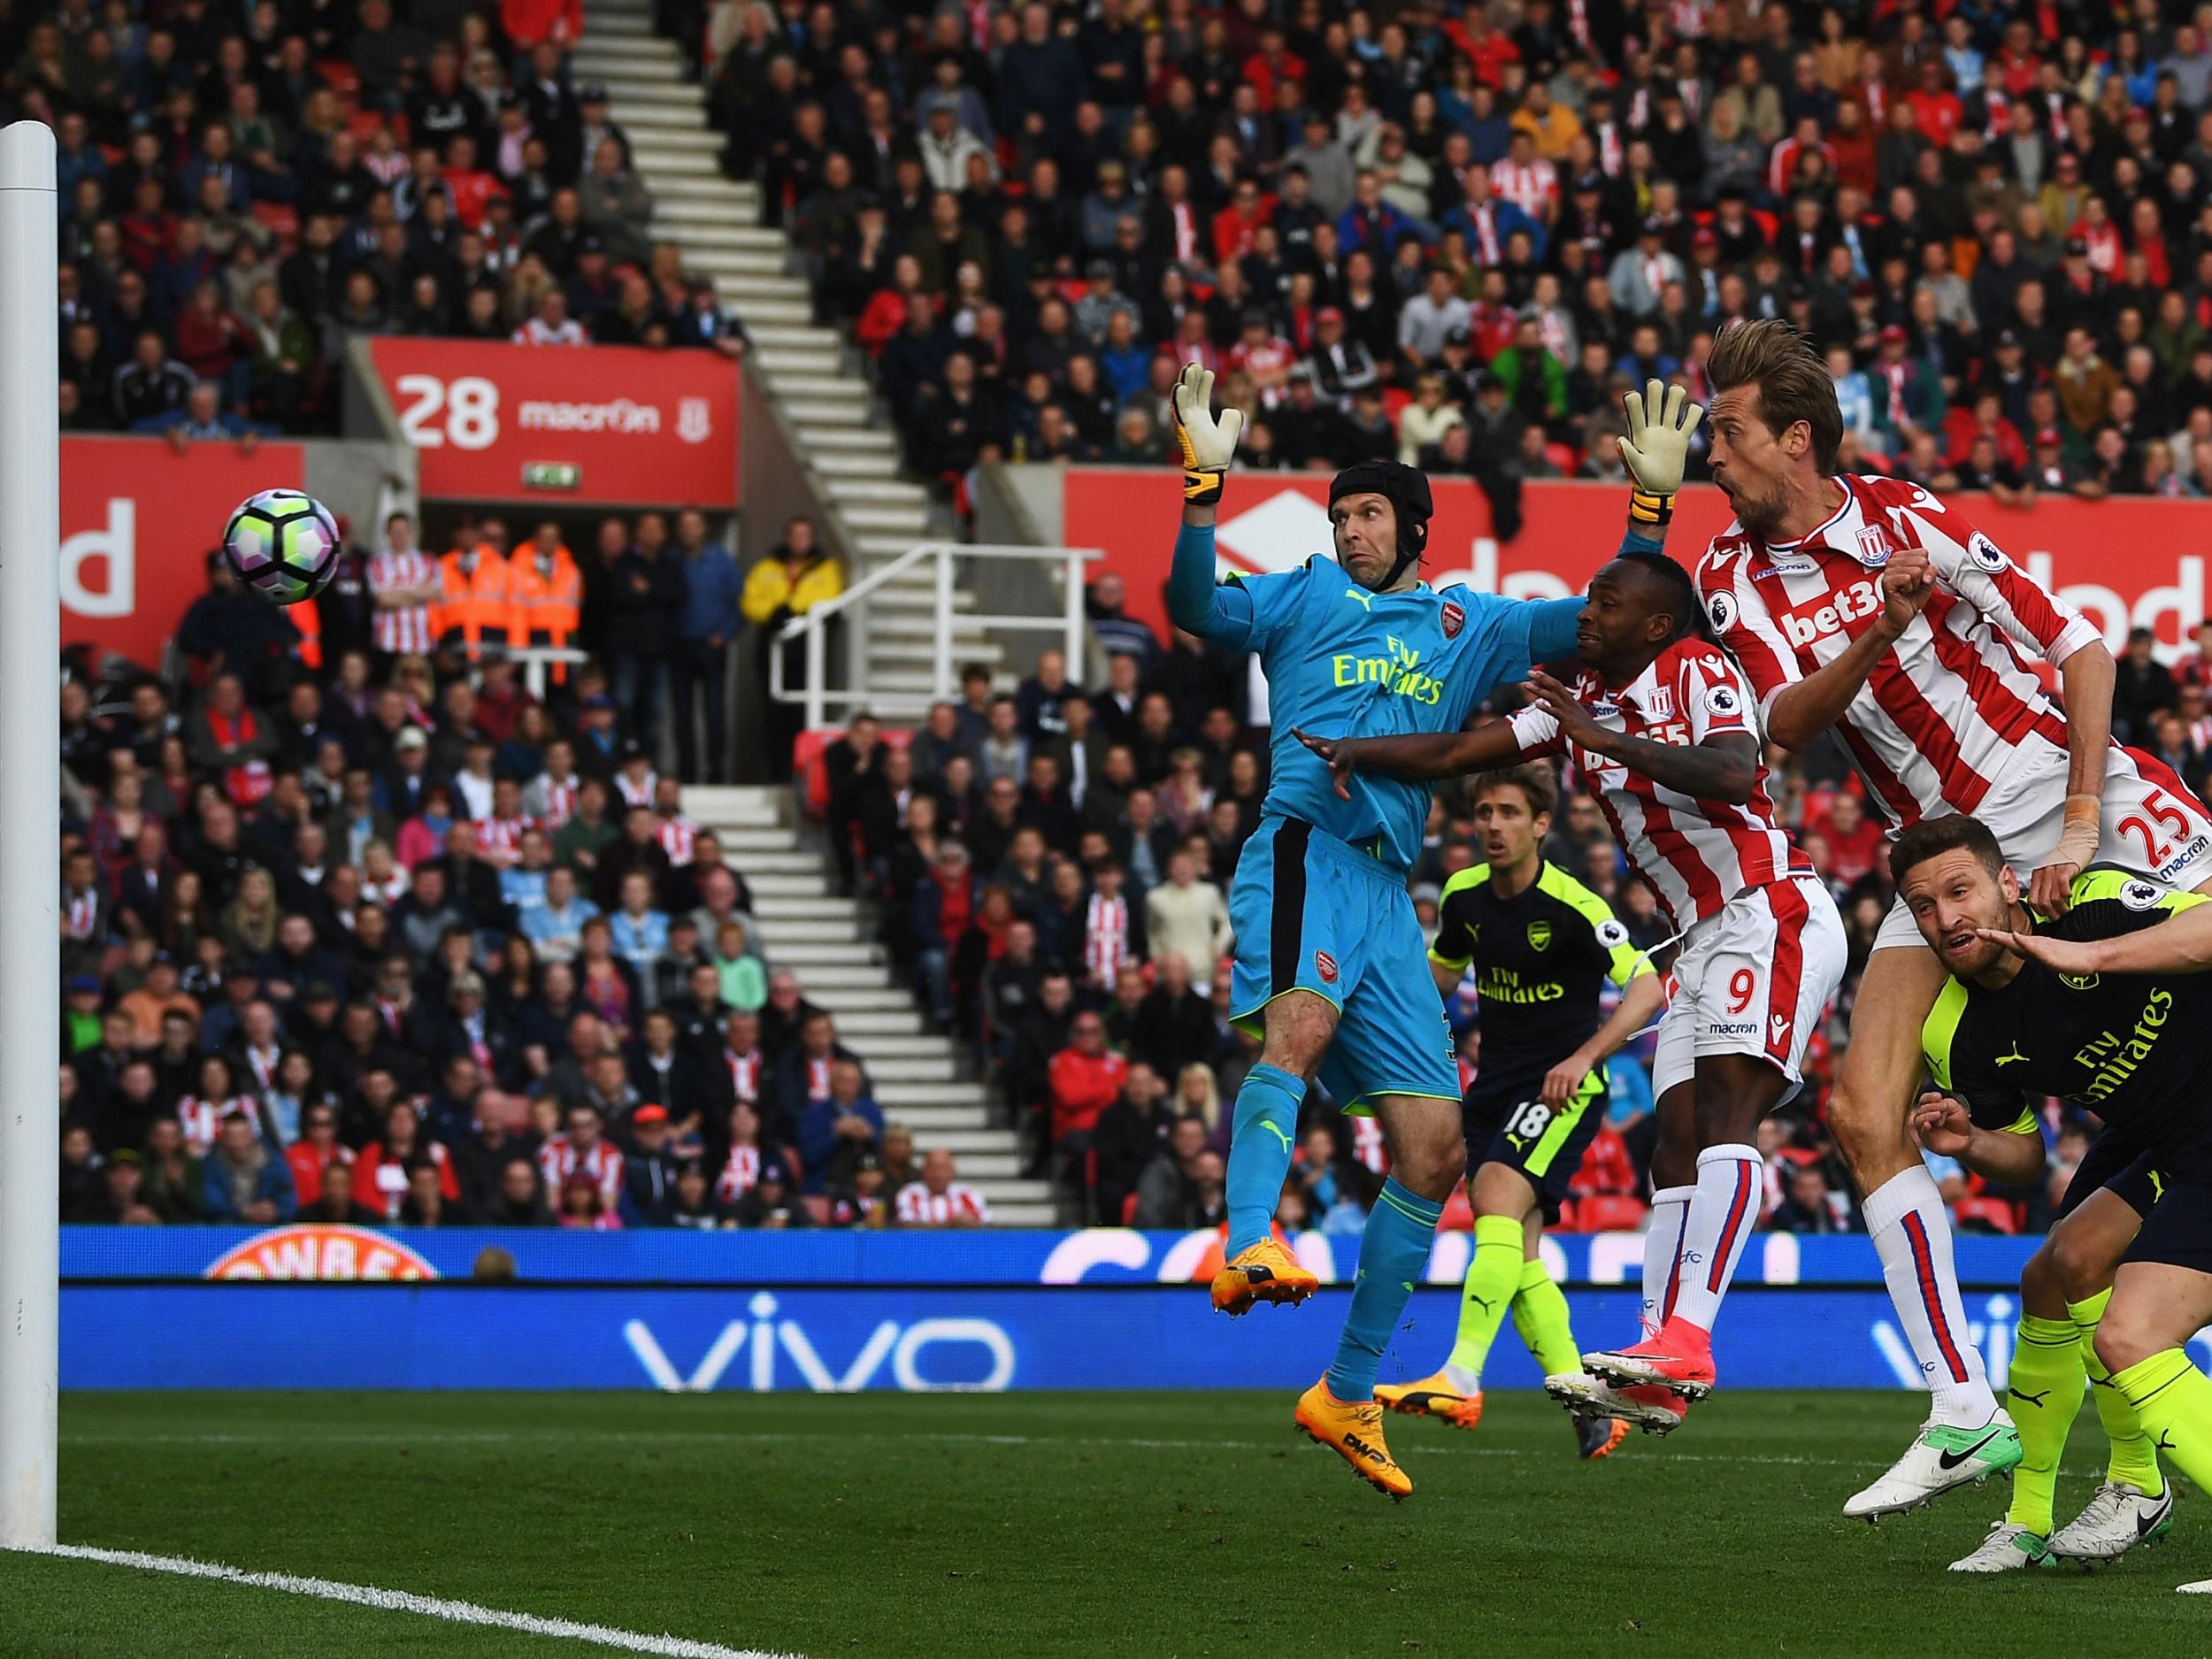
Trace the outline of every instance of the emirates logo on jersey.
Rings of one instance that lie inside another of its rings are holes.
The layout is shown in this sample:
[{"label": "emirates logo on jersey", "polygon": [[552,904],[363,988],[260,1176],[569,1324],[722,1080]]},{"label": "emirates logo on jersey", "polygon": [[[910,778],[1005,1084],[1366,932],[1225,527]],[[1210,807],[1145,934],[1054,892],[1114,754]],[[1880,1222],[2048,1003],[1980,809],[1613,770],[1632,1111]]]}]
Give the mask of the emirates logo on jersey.
[{"label": "emirates logo on jersey", "polygon": [[1448,640],[1456,638],[1464,626],[1465,615],[1463,608],[1455,602],[1448,602],[1441,607],[1440,618],[1443,633]]},{"label": "emirates logo on jersey", "polygon": [[1325,950],[1317,950],[1315,955],[1315,964],[1317,974],[1324,983],[1333,984],[1337,981],[1339,975],[1339,966],[1335,958]]}]

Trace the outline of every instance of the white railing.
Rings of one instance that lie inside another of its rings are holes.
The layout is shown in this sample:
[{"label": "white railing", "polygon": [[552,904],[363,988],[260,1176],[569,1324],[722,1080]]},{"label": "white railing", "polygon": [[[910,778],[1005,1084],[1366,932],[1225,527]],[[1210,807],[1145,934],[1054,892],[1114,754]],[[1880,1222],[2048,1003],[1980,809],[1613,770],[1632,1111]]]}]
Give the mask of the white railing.
[{"label": "white railing", "polygon": [[[1079,673],[1084,659],[1086,628],[1084,566],[1104,557],[1101,549],[928,541],[917,545],[829,600],[787,622],[776,634],[768,682],[770,695],[779,702],[803,703],[807,727],[824,726],[830,703],[849,710],[884,701],[884,693],[870,691],[866,601],[890,580],[928,563],[933,565],[934,596],[931,701],[954,701],[957,691],[953,634],[955,620],[989,631],[1059,632],[1071,675]],[[981,614],[955,610],[956,562],[965,559],[1014,562],[1057,567],[1063,588],[1061,610],[1055,615]],[[847,652],[849,684],[843,688],[828,686],[827,625],[850,611],[857,624]],[[783,683],[784,644],[803,636],[805,642],[805,684],[795,687]]]},{"label": "white railing", "polygon": [[525,686],[534,698],[541,703],[545,699],[549,665],[581,665],[590,659],[584,651],[565,648],[530,646],[500,649],[504,659],[521,664]]}]

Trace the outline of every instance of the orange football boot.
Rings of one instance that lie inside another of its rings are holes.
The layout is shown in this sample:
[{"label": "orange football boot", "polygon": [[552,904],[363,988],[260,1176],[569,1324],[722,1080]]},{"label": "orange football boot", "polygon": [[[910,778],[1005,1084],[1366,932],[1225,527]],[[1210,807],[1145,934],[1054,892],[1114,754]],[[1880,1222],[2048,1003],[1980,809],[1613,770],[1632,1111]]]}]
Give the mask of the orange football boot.
[{"label": "orange football boot", "polygon": [[1382,1426],[1383,1408],[1379,1402],[1346,1402],[1333,1395],[1325,1376],[1300,1397],[1294,1414],[1297,1427],[1314,1441],[1338,1453],[1362,1479],[1396,1501],[1402,1501],[1412,1492],[1412,1480],[1394,1459],[1386,1445]]},{"label": "orange football boot", "polygon": [[1212,1303],[1217,1310],[1235,1317],[1246,1312],[1257,1302],[1298,1303],[1310,1297],[1318,1286],[1317,1278],[1300,1263],[1286,1246],[1271,1236],[1240,1253],[1216,1273],[1211,1285]]}]

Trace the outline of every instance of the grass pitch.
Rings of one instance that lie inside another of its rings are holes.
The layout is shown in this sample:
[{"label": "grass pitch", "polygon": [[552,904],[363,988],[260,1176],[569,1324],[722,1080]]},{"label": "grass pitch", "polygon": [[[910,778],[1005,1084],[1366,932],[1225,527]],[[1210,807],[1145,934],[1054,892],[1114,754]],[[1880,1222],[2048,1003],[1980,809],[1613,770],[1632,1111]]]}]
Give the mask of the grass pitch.
[{"label": "grass pitch", "polygon": [[[1607,1463],[1578,1463],[1562,1414],[1540,1397],[1497,1393],[1478,1432],[1394,1416],[1387,1429],[1418,1490],[1395,1507],[1293,1432],[1287,1394],[826,1396],[728,1394],[106,1394],[63,1401],[62,1540],[464,1600],[503,1609],[804,1655],[2170,1655],[2212,1654],[2212,1601],[2173,1594],[2177,1582],[2212,1575],[2212,1503],[2185,1493],[2172,1540],[2093,1577],[2073,1570],[1968,1580],[1944,1571],[2002,1510],[2002,1482],[1875,1528],[1841,1519],[1840,1502],[1903,1448],[1917,1413],[1902,1394],[1721,1395],[1667,1442],[1634,1436]],[[539,1655],[604,1648],[98,1563],[0,1555],[0,1655],[53,1659],[188,1655]],[[2062,1522],[2085,1501],[2101,1470],[2102,1436],[2085,1412],[2059,1493]]]}]

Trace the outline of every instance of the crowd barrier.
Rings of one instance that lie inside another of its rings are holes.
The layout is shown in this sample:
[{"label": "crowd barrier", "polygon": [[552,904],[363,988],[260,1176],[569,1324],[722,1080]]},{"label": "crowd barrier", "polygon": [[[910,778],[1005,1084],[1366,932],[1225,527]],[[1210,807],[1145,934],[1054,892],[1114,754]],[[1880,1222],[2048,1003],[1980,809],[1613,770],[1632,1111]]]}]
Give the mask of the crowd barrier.
[{"label": "crowd barrier", "polygon": [[[307,1225],[274,1228],[65,1228],[62,1236],[62,1385],[68,1388],[902,1390],[1298,1388],[1327,1365],[1359,1240],[1307,1233],[1293,1243],[1327,1286],[1308,1313],[1221,1320],[1196,1288],[1219,1258],[1218,1233],[1134,1232],[580,1233],[552,1230],[378,1230]],[[1913,1387],[1920,1384],[1865,1238],[1760,1234],[1753,1240],[1718,1339],[1718,1358],[1732,1388]],[[1640,1234],[1548,1235],[1543,1248],[1586,1339],[1623,1340],[1637,1328]],[[1957,1241],[1970,1340],[2001,1379],[2008,1363],[2018,1271],[2035,1240],[1964,1236]],[[1385,1365],[1390,1375],[1426,1372],[1449,1345],[1470,1240],[1448,1233],[1440,1240]],[[1533,1363],[1509,1339],[1499,1343],[1490,1379],[1505,1388],[1535,1384]]]}]

